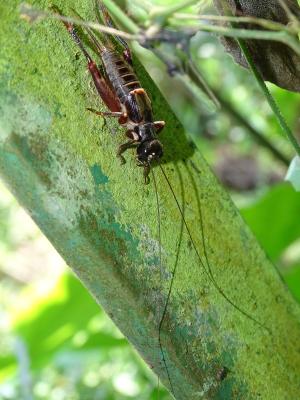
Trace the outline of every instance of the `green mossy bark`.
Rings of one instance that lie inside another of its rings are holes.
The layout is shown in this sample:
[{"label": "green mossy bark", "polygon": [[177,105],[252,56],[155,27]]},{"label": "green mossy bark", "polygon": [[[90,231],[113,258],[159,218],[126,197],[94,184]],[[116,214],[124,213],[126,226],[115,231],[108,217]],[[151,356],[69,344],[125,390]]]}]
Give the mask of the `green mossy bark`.
[{"label": "green mossy bark", "polygon": [[[298,307],[224,191],[218,184],[202,157],[190,147],[180,125],[142,67],[137,67],[138,74],[144,86],[151,94],[157,119],[166,119],[166,128],[161,137],[165,149],[164,168],[184,209],[186,221],[205,264],[200,219],[205,233],[205,247],[215,279],[232,301],[266,326],[266,330],[239,312],[215,289],[197,258],[171,193],[159,169],[154,169],[158,184],[161,216],[162,266],[159,266],[159,251],[157,213],[153,180],[149,186],[143,185],[141,170],[135,166],[133,153],[127,154],[127,164],[121,168],[115,156],[117,146],[124,140],[124,134],[114,121],[103,120],[87,113],[85,107],[102,107],[86,71],[85,63],[60,22],[45,20],[31,25],[19,18],[17,0],[1,4],[0,70],[0,173],[12,191],[83,283],[167,386],[169,382],[161,357],[158,341],[158,328],[175,264],[177,269],[169,305],[163,327],[162,340],[175,397],[179,399],[297,399],[300,392],[299,372],[300,368],[300,315]],[[93,16],[93,1],[56,1],[67,15],[70,5],[88,20]],[[33,1],[35,7],[48,8],[48,1]]]}]

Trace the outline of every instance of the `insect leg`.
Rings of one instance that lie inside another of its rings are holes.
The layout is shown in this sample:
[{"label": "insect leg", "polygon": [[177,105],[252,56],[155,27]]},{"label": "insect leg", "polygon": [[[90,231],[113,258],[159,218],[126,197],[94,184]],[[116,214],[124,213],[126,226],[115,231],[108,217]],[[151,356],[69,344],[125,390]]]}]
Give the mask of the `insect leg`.
[{"label": "insect leg", "polygon": [[143,169],[144,183],[149,185],[150,181],[149,175],[151,171],[151,167],[150,164],[141,162],[139,162],[138,161],[137,166],[142,167],[143,167],[144,171]]},{"label": "insect leg", "polygon": [[135,139],[130,139],[129,141],[125,142],[125,143],[120,145],[117,152],[117,157],[120,158],[121,162],[121,164],[125,164],[126,162],[126,161],[123,155],[122,155],[127,149],[135,147],[139,144],[138,143]]},{"label": "insect leg", "polygon": [[[116,27],[110,16],[108,11],[102,1],[96,0],[95,0],[96,12],[99,21],[101,24],[101,20],[102,18],[104,24],[112,28],[116,28]],[[115,35],[114,37],[121,45],[124,48],[123,55],[125,59],[128,63],[132,64],[132,58],[130,49],[127,43],[124,39],[119,36]]]},{"label": "insect leg", "polygon": [[[75,29],[73,24],[67,22],[63,22],[71,36],[74,41],[78,46],[87,60],[89,70],[91,74],[96,88],[103,101],[109,109],[113,112],[121,112],[121,106],[119,100],[116,96],[112,91],[106,80],[84,46]],[[52,6],[52,8],[57,14],[61,15],[57,7]]]},{"label": "insect leg", "polygon": [[99,116],[117,117],[119,118],[124,116],[124,113],[120,112],[116,112],[108,111],[106,112],[98,111],[94,109],[90,108],[87,108],[85,109]]},{"label": "insect leg", "polygon": [[158,133],[163,129],[165,125],[165,121],[155,121],[154,124],[154,128],[155,126],[156,133]]},{"label": "insect leg", "polygon": [[[87,108],[87,110],[99,116],[101,116],[106,117],[104,116],[113,117],[117,117],[120,125],[125,124],[128,120],[128,116],[126,112],[110,112],[112,111],[104,112],[95,110],[91,108]],[[130,135],[129,137],[131,137]]]},{"label": "insect leg", "polygon": [[144,182],[145,184],[149,184],[150,183],[150,179],[149,177],[150,171],[151,169],[149,164],[145,164],[144,167],[143,174],[144,178]]}]

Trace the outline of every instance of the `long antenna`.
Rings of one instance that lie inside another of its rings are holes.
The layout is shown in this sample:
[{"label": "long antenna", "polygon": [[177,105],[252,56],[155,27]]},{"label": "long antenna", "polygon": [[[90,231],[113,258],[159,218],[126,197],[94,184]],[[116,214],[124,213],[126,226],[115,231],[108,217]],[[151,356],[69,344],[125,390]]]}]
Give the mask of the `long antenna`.
[{"label": "long antenna", "polygon": [[[168,305],[171,292],[172,285],[174,280],[174,274],[172,274],[172,279],[167,298],[159,324],[158,331],[158,340],[162,359],[167,375],[171,390],[171,391],[174,396],[174,390],[172,382],[163,347],[161,333],[162,326],[166,313]],[[155,175],[153,169],[150,169],[152,176],[155,190],[156,204],[158,224],[158,230],[159,252],[159,256],[160,278],[160,282],[162,282],[162,253],[161,230],[161,225],[160,210],[158,194],[157,185]],[[159,400],[159,383],[160,381],[158,377],[158,382],[157,399]],[[160,306],[158,312],[160,315]],[[159,306],[159,301],[158,304]]]},{"label": "long antenna", "polygon": [[211,282],[218,292],[237,310],[246,317],[251,320],[258,325],[268,331],[268,333],[271,333],[269,329],[263,324],[257,320],[233,302],[218,284],[215,279],[208,259],[204,237],[203,222],[202,214],[200,211],[201,217],[200,216],[201,227],[202,241],[204,252],[205,261],[207,266],[206,267],[200,255],[193,238],[191,234],[190,230],[186,221],[184,215],[171,184],[162,166],[159,163],[159,167],[169,187],[181,216],[191,242],[201,266]]}]

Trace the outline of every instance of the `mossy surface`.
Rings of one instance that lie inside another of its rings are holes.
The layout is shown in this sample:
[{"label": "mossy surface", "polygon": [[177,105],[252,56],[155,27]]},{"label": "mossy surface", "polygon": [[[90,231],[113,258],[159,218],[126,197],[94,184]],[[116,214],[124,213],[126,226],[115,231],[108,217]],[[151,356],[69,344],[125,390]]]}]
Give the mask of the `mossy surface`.
[{"label": "mossy surface", "polygon": [[[1,20],[0,51],[0,173],[16,196],[94,297],[103,307],[148,363],[158,373],[165,384],[170,386],[158,343],[158,329],[175,265],[176,272],[169,304],[162,330],[162,340],[171,381],[176,399],[297,399],[300,392],[299,309],[237,212],[227,195],[219,185],[201,156],[190,146],[181,126],[142,67],[136,62],[136,70],[143,85],[151,95],[156,118],[166,120],[166,128],[161,135],[165,150],[163,167],[174,189],[201,260],[199,260],[170,190],[159,168],[154,168],[158,189],[161,223],[162,262],[160,266],[157,210],[153,179],[148,187],[143,184],[142,171],[135,166],[134,152],[126,154],[127,164],[121,167],[115,156],[117,146],[125,140],[124,133],[115,121],[99,118],[86,112],[85,107],[104,108],[94,90],[83,59],[60,22],[45,20],[30,24],[19,17],[17,0],[0,5]],[[72,6],[86,19],[93,18],[93,1],[56,1],[67,16]],[[232,302],[260,323],[255,322],[236,309],[213,285],[206,272],[210,268],[219,287]],[[48,1],[31,1],[35,7],[47,9]]]}]

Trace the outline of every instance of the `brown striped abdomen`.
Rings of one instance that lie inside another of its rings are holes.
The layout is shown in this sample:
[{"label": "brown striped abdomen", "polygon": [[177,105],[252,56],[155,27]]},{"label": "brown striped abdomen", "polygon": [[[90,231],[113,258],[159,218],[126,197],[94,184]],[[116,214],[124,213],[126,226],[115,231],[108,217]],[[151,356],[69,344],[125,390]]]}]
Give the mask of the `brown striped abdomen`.
[{"label": "brown striped abdomen", "polygon": [[132,90],[137,89],[142,87],[131,66],[131,65],[126,62],[121,55],[110,49],[106,49],[102,54],[102,59],[107,76],[111,84],[121,103],[124,104],[128,95]]},{"label": "brown striped abdomen", "polygon": [[150,100],[146,92],[142,87],[138,79],[131,66],[123,57],[113,50],[109,49],[105,49],[101,55],[104,68],[107,76],[114,91],[119,99],[121,104],[125,106],[129,120],[135,123],[144,123],[153,122],[152,109]]}]

